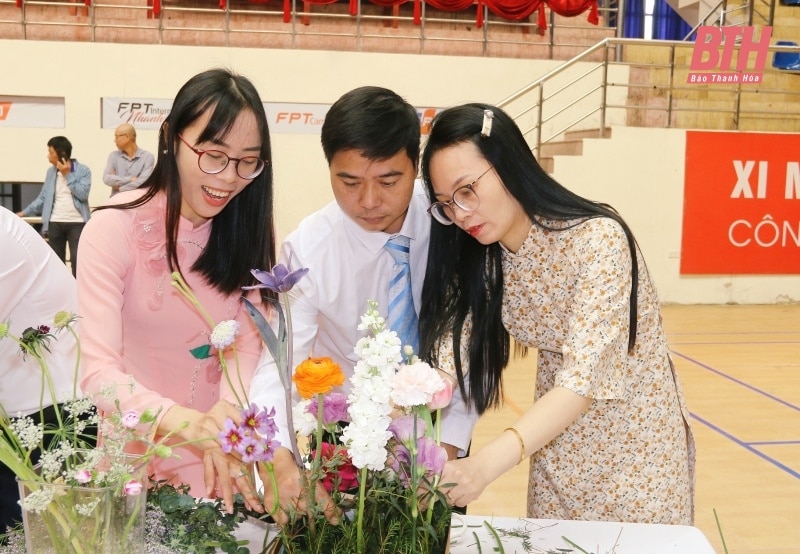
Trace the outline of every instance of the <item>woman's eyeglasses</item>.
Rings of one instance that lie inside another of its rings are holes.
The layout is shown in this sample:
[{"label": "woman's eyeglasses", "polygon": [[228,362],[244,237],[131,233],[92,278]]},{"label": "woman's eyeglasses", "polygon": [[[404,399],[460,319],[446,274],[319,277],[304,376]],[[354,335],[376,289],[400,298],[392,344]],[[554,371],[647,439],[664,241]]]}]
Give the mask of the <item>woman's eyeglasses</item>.
[{"label": "woman's eyeglasses", "polygon": [[477,209],[480,205],[480,200],[474,189],[476,183],[494,167],[490,165],[488,169],[471,182],[456,189],[450,201],[433,203],[427,210],[430,215],[440,223],[444,225],[450,225],[454,223],[454,206],[459,208],[464,211],[471,212]]},{"label": "woman's eyeglasses", "polygon": [[229,156],[223,152],[215,150],[201,150],[193,147],[178,133],[179,139],[191,150],[198,156],[198,166],[205,174],[218,174],[225,170],[229,163],[232,161],[236,163],[235,168],[237,175],[244,179],[253,179],[260,175],[266,165],[266,161],[254,156],[239,158],[234,158]]}]

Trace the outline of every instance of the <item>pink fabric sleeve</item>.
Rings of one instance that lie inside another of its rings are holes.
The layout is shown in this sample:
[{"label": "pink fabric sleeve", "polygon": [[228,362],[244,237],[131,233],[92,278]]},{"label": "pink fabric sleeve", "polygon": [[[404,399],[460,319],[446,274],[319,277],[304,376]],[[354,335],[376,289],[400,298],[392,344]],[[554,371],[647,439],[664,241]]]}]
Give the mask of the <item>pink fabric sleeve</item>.
[{"label": "pink fabric sleeve", "polygon": [[134,248],[130,222],[133,215],[132,210],[116,210],[110,209],[94,213],[82,232],[80,243],[80,267],[78,278],[78,301],[81,320],[80,333],[83,351],[81,389],[91,396],[101,411],[111,411],[115,409],[114,398],[118,399],[121,409],[143,411],[149,408],[156,412],[160,409],[161,415],[174,405],[174,401],[144,387],[126,372],[122,354],[122,308],[125,301],[125,277],[134,265]]}]

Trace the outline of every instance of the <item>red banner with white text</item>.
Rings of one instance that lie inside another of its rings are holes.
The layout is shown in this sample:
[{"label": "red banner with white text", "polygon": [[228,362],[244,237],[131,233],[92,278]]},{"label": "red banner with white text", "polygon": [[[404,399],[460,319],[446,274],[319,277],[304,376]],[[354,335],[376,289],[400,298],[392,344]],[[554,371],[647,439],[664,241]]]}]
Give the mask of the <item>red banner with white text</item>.
[{"label": "red banner with white text", "polygon": [[685,188],[680,273],[685,274],[800,274],[800,134],[686,131]]}]

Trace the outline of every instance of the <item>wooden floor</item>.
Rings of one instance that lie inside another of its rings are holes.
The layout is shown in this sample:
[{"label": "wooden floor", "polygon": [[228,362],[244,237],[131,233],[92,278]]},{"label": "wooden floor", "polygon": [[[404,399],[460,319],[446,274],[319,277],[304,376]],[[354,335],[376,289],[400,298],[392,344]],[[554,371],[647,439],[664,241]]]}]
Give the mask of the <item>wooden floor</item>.
[{"label": "wooden floor", "polygon": [[[800,304],[763,306],[664,306],[663,317],[673,357],[686,394],[698,449],[695,525],[701,529],[718,552],[725,552],[714,514],[718,516],[727,551],[731,554],[800,554]],[[527,464],[522,464],[495,482],[469,508],[469,513],[524,517],[527,486]],[[531,405],[535,373],[535,357],[530,356],[509,368],[506,383],[507,396],[518,408],[525,409]],[[515,420],[516,412],[508,403],[503,409],[486,415],[478,424],[474,437],[474,447],[478,447]]]}]

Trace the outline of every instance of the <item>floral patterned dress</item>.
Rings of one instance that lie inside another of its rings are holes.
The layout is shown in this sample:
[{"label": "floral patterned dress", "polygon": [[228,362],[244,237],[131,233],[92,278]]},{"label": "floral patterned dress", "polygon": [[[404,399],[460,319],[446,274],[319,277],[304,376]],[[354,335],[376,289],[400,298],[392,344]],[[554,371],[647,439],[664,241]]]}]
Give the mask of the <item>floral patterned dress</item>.
[{"label": "floral patterned dress", "polygon": [[573,227],[551,232],[535,225],[517,253],[503,252],[504,282],[503,323],[518,344],[538,349],[538,367],[535,395],[536,400],[555,387],[564,387],[592,400],[591,407],[563,432],[531,457],[527,513],[528,517],[675,524],[693,523],[694,465],[694,443],[683,393],[669,356],[657,295],[638,248],[638,323],[635,348],[628,353],[629,307],[631,276],[631,256],[622,226],[607,217],[572,222]]}]

